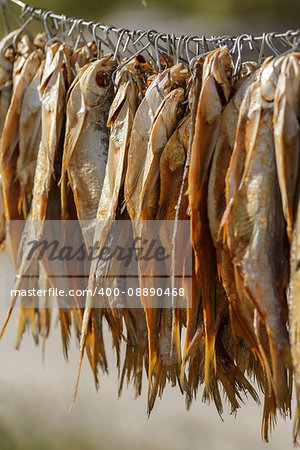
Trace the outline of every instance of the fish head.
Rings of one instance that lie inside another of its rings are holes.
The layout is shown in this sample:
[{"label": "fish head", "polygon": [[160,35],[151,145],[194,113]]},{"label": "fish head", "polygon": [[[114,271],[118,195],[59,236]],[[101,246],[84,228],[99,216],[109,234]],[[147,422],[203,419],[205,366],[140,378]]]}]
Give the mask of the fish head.
[{"label": "fish head", "polygon": [[88,47],[84,45],[76,50],[71,57],[71,66],[75,68],[76,74],[80,71],[82,67],[83,67],[88,63],[91,58],[92,54],[93,55],[92,51]]},{"label": "fish head", "polygon": [[35,37],[33,43],[35,47],[39,48],[44,51],[48,40],[47,36],[45,32],[41,32],[43,33],[38,33]]},{"label": "fish head", "polygon": [[[262,67],[260,78],[260,92],[263,99],[267,102],[273,102],[274,100],[275,92],[278,78],[278,74],[275,67],[273,63],[273,57],[267,58]],[[278,63],[277,66],[278,68]]]},{"label": "fish head", "polygon": [[46,53],[45,65],[40,85],[39,90],[42,93],[45,89],[50,79],[55,73],[62,72],[64,80],[66,84],[70,85],[73,77],[70,68],[70,56],[72,51],[69,47],[64,44],[58,42],[48,47]]},{"label": "fish head", "polygon": [[0,68],[5,70],[6,72],[11,73],[13,69],[13,64],[15,57],[15,53],[13,49],[13,40],[19,31],[20,30],[14,30],[2,39],[0,43]]},{"label": "fish head", "polygon": [[188,69],[184,64],[180,63],[178,63],[170,68],[169,71],[169,75],[168,77],[171,84],[172,88],[181,87],[185,87],[188,79],[189,74],[189,70]]},{"label": "fish head", "polygon": [[239,77],[243,79],[252,73],[257,69],[258,64],[254,61],[247,61],[242,63],[241,71],[239,75]]},{"label": "fish head", "polygon": [[227,46],[223,46],[213,51],[211,54],[206,56],[204,63],[203,70],[203,84],[208,76],[212,75],[217,85],[221,90],[220,94],[225,98],[227,104],[229,97],[231,93],[232,86],[233,64],[232,58],[230,54]]},{"label": "fish head", "polygon": [[105,55],[104,57],[91,63],[89,68],[85,71],[83,75],[80,79],[80,84],[82,88],[83,96],[87,107],[96,107],[103,101],[105,101],[108,91],[113,89],[112,81],[111,80],[111,76],[116,67],[116,60],[112,59],[112,55]]}]

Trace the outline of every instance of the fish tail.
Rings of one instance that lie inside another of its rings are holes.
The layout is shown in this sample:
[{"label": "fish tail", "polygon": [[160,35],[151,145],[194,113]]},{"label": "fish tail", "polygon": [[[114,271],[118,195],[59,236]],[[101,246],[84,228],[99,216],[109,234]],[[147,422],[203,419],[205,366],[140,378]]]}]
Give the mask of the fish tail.
[{"label": "fish tail", "polygon": [[[155,370],[157,363],[157,354],[156,350],[152,349],[149,342],[149,352],[148,373],[148,414],[149,416],[151,412],[154,405],[152,389],[152,383],[154,377],[154,386],[156,382],[157,384],[157,377],[155,377]],[[154,387],[154,392],[155,390],[155,385]]]},{"label": "fish tail", "polygon": [[277,419],[276,414],[276,402],[273,390],[270,391],[267,383],[265,389],[264,403],[263,416],[262,420],[261,433],[262,438],[265,442],[269,442],[269,434],[272,430],[276,424]]},{"label": "fish tail", "polygon": [[172,329],[171,334],[172,332],[171,343],[171,356],[173,356],[172,353],[173,353],[173,349],[175,349],[176,357],[176,359],[179,365],[181,364],[181,336],[180,329],[179,314],[179,310],[178,308],[174,308],[172,312]]},{"label": "fish tail", "polygon": [[81,334],[80,343],[80,354],[78,371],[72,403],[70,407],[69,412],[71,412],[75,403],[76,398],[78,391],[80,377],[82,366],[85,346],[88,332],[88,326],[90,318],[92,306],[92,300],[94,300],[90,297],[91,298],[87,298],[86,303],[87,305],[85,309],[83,317]]},{"label": "fish tail", "polygon": [[[164,376],[163,372],[163,368],[161,362],[156,359],[155,362],[155,371],[153,366],[153,384],[152,381],[149,385],[148,396],[148,409],[147,407],[148,416],[150,415],[155,403],[156,398],[157,396],[161,378]],[[149,376],[149,382],[150,380],[150,374]],[[152,378],[152,374],[151,377]]]},{"label": "fish tail", "polygon": [[97,391],[99,387],[99,383],[97,365],[95,355],[95,351],[93,348],[93,336],[91,331],[89,331],[87,335],[85,346],[87,356],[93,373],[94,379],[94,383]]},{"label": "fish tail", "polygon": [[191,399],[192,397],[191,391],[185,372],[185,364],[182,363],[180,368],[180,372],[179,381],[181,389],[185,392],[186,396]]},{"label": "fish tail", "polygon": [[215,343],[215,334],[212,335],[206,334],[205,339],[205,383],[207,390],[210,383],[210,379],[211,363],[212,365],[216,374],[216,364]]},{"label": "fish tail", "polygon": [[297,440],[300,428],[300,406],[298,401],[297,403],[295,413],[294,421],[293,426],[293,433],[294,445],[297,445]]},{"label": "fish tail", "polygon": [[99,387],[98,370],[98,353],[97,342],[94,324],[92,319],[91,341],[92,355],[91,354],[92,368],[94,375],[94,380],[96,389],[100,388]]},{"label": "fish tail", "polygon": [[38,330],[35,318],[35,309],[30,307],[26,308],[21,308],[18,316],[17,331],[16,348],[17,350],[20,346],[21,340],[27,324],[30,323],[33,337],[36,344],[38,344]]},{"label": "fish tail", "polygon": [[187,314],[186,335],[184,349],[184,356],[190,346],[194,336],[197,331],[197,325],[199,312],[200,308],[201,298],[201,291],[198,286],[196,282],[193,281],[192,283],[187,283],[186,291],[187,303]]},{"label": "fish tail", "polygon": [[267,354],[265,349],[263,345],[262,328],[262,325],[257,311],[255,308],[254,313],[254,329],[257,340],[258,346],[259,354],[261,358],[261,362],[263,367],[265,378],[265,392],[269,392],[270,396],[273,392],[273,382],[271,369],[269,363]]},{"label": "fish tail", "polygon": [[63,348],[63,352],[66,360],[68,360],[68,351],[70,336],[70,330],[71,320],[69,312],[64,310],[61,308],[59,308],[59,319],[61,327],[61,335]]},{"label": "fish tail", "polygon": [[19,349],[23,334],[24,333],[27,321],[27,318],[25,312],[22,307],[19,312],[17,326],[17,333],[16,346],[15,344],[16,349]]},{"label": "fish tail", "polygon": [[239,393],[235,385],[235,381],[234,377],[232,373],[226,373],[220,370],[217,370],[217,376],[218,380],[220,380],[226,393],[228,399],[231,406],[231,411],[234,412],[240,407],[239,403],[237,399],[241,400],[240,394]]},{"label": "fish tail", "polygon": [[272,338],[269,337],[269,341],[271,357],[272,362],[273,384],[277,402],[279,407],[285,409],[289,407],[290,401],[290,393],[288,388],[287,379],[287,372],[289,357],[289,350],[287,346],[283,348],[278,348],[278,347]]},{"label": "fish tail", "polygon": [[29,309],[28,313],[31,326],[31,329],[34,340],[37,345],[38,343],[38,329],[36,321],[35,312],[35,308],[29,308]]},{"label": "fish tail", "polygon": [[184,351],[182,363],[183,363],[184,366],[190,358],[191,359],[193,356],[197,351],[201,343],[201,341],[203,337],[203,332],[198,328],[196,332],[187,349]]}]

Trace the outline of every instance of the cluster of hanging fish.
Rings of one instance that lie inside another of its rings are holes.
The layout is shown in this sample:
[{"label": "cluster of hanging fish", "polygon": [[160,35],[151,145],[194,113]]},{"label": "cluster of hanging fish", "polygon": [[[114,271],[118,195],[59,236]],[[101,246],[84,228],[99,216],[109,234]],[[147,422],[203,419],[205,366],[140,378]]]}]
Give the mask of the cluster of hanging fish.
[{"label": "cluster of hanging fish", "polygon": [[[296,440],[300,422],[300,260],[299,155],[300,53],[293,51],[278,57],[269,57],[259,66],[253,62],[243,63],[238,75],[234,75],[233,61],[227,47],[218,48],[196,62],[192,72],[182,63],[174,64],[168,58],[168,66],[160,73],[141,55],[121,67],[116,76],[116,89],[111,78],[118,65],[110,54],[97,59],[97,45],[91,44],[74,50],[63,42],[47,44],[43,34],[33,40],[15,30],[0,42],[0,99],[1,173],[0,232],[17,274],[15,288],[38,284],[45,287],[52,283],[46,264],[37,261],[33,269],[27,258],[26,243],[41,237],[45,220],[60,219],[78,220],[87,246],[105,241],[109,231],[103,224],[113,219],[131,219],[136,237],[143,232],[143,220],[173,220],[175,236],[177,220],[190,220],[193,252],[193,283],[186,291],[187,308],[150,308],[147,297],[141,296],[142,308],[93,308],[93,298],[88,294],[85,309],[76,306],[65,308],[57,299],[64,352],[67,358],[71,324],[80,343],[80,367],[85,349],[98,386],[98,369],[108,371],[103,335],[103,321],[107,323],[112,335],[120,378],[119,393],[125,381],[133,382],[137,395],[141,394],[143,376],[148,376],[148,412],[152,411],[157,395],[161,396],[167,381],[179,386],[189,407],[202,385],[204,401],[213,401],[220,415],[223,411],[221,393],[225,395],[234,413],[247,393],[258,403],[260,399],[251,383],[255,383],[264,395],[262,434],[266,441],[278,412],[285,416],[291,414],[291,397],[294,372],[298,404],[295,419],[294,436]],[[51,298],[45,298],[41,307],[32,306],[29,298],[22,298],[18,322],[17,347],[28,324],[36,342],[48,336],[51,319]],[[91,265],[88,286],[93,287],[99,274],[96,260]],[[94,234],[84,226],[85,220],[99,219]],[[140,278],[140,287],[151,287],[151,278]],[[15,220],[27,221],[24,230],[15,229]],[[173,236],[161,234],[160,240],[168,246]],[[2,335],[17,299],[14,298],[2,331]],[[180,250],[184,274],[185,242]],[[27,276],[38,271],[39,279]],[[123,356],[121,343],[127,347]]]}]

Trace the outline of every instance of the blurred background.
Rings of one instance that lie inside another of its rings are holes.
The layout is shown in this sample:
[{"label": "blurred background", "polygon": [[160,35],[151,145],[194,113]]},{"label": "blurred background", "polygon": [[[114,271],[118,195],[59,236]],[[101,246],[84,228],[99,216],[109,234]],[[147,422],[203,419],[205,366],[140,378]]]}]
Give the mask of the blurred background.
[{"label": "blurred background", "polygon": [[261,33],[265,31],[281,31],[291,28],[299,27],[300,2],[296,0],[248,0],[244,1],[238,0],[84,0],[29,0],[32,4],[60,12],[70,16],[83,17],[92,20],[102,21],[104,23],[122,27],[154,29],[165,32],[181,34],[195,34],[200,35],[248,33]]},{"label": "blurred background", "polygon": [[[280,419],[268,445],[261,444],[260,431],[262,409],[249,398],[234,418],[226,408],[222,422],[214,407],[202,404],[201,394],[188,413],[185,409],[184,399],[178,389],[166,388],[163,399],[158,401],[150,418],[146,416],[146,389],[145,384],[142,396],[135,400],[132,386],[125,390],[119,400],[117,393],[117,371],[114,357],[110,354],[109,376],[101,375],[99,393],[95,391],[92,373],[85,359],[78,397],[72,413],[68,414],[74,390],[79,352],[77,345],[72,341],[68,364],[63,358],[59,328],[53,326],[46,347],[46,359],[43,365],[41,345],[35,346],[29,332],[24,336],[20,351],[14,349],[17,314],[15,310],[0,346],[0,450],[59,449],[93,449],[97,450],[132,449],[186,450],[203,449],[242,450],[263,449],[292,449],[292,421]],[[210,35],[252,33],[257,35],[269,31],[282,31],[299,28],[300,1],[291,0],[249,0],[245,2],[238,0],[83,0],[31,0],[30,5],[38,6],[71,16],[84,18],[131,29],[154,29],[179,35],[184,34]],[[1,324],[6,314],[9,284],[5,278],[9,265],[7,257],[4,253],[0,258],[0,293],[1,297],[0,312]],[[106,343],[108,354],[111,345],[110,338],[107,332]]]}]

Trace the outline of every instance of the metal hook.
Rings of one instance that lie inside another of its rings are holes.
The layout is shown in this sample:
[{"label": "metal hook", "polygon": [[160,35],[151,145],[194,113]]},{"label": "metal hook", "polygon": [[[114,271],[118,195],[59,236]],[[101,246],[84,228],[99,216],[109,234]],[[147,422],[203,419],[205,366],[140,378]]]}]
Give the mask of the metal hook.
[{"label": "metal hook", "polygon": [[[148,37],[148,32],[141,30],[137,30],[135,34],[140,34],[140,35],[136,40],[132,42],[132,44],[135,50],[134,55],[138,51],[137,46],[141,44],[141,40],[146,36]],[[144,51],[148,54],[149,57],[155,64],[155,60],[152,55],[148,50],[148,45],[145,49],[145,45],[144,44],[142,47]]]},{"label": "metal hook", "polygon": [[[47,50],[52,43],[56,41],[63,41],[63,38],[68,37],[70,32],[70,30],[68,31],[66,27],[67,21],[67,17],[64,15],[63,14],[60,18],[60,23],[61,31],[62,32],[57,35],[55,35],[49,39],[45,47],[46,52]],[[71,31],[73,27],[73,25],[72,24]]]},{"label": "metal hook", "polygon": [[208,51],[203,53],[195,56],[195,57],[192,58],[189,65],[191,72],[193,72],[195,63],[199,60],[203,59],[212,52],[211,51],[211,50]]},{"label": "metal hook", "polygon": [[52,39],[52,35],[48,26],[47,21],[48,17],[50,17],[52,13],[52,11],[43,11],[41,15],[41,21],[42,23],[47,36],[48,40]]},{"label": "metal hook", "polygon": [[275,33],[270,32],[272,33],[267,33],[265,37],[265,41],[270,50],[277,56],[280,54],[277,49],[276,49],[272,40],[273,37]]},{"label": "metal hook", "polygon": [[236,51],[237,41],[237,37],[235,37],[227,35],[222,35],[224,36],[219,36],[211,39],[212,44],[213,42],[214,48],[218,48],[224,45],[226,45],[232,55]]},{"label": "metal hook", "polygon": [[125,30],[127,33],[127,38],[123,47],[123,48],[122,52],[125,53],[127,51],[131,53],[132,55],[133,53],[128,48],[129,42],[134,39],[135,32],[133,31],[128,30],[130,29],[125,29]]},{"label": "metal hook", "polygon": [[119,50],[124,34],[129,31],[126,29],[121,29],[121,27],[118,31],[119,36],[118,39],[115,49],[114,56],[113,54],[113,59],[117,60],[119,56]]},{"label": "metal hook", "polygon": [[26,5],[23,12],[22,11],[22,16],[28,13],[30,14],[30,16],[22,25],[18,31],[15,35],[12,41],[12,46],[15,51],[17,50],[17,42],[19,38],[19,37],[23,32],[27,25],[33,20],[34,16],[35,9]]},{"label": "metal hook", "polygon": [[262,38],[262,40],[259,53],[258,58],[258,65],[262,65],[261,64],[264,58],[265,44],[265,33],[263,33]]},{"label": "metal hook", "polygon": [[[145,31],[141,30],[137,30],[133,32],[132,37],[132,44],[135,50],[135,53],[137,50],[137,45],[142,38],[143,37],[147,34]],[[136,39],[135,40],[136,35],[138,35],[140,36]]]},{"label": "metal hook", "polygon": [[178,64],[179,62],[181,49],[184,43],[185,39],[185,35],[181,35],[178,40],[176,48],[176,63]]},{"label": "metal hook", "polygon": [[285,47],[286,47],[286,43],[280,36],[276,36],[276,34],[275,32],[271,32],[266,34],[265,40],[268,46],[273,53],[277,56],[281,55],[282,53],[282,51],[278,50],[279,49],[275,47],[273,39],[276,38],[279,43]]},{"label": "metal hook", "polygon": [[206,37],[204,36],[202,36],[202,45],[205,52],[208,52],[209,50],[209,48]]},{"label": "metal hook", "polygon": [[[142,34],[142,37],[146,36],[148,40],[149,45],[144,45],[143,50],[146,51],[149,57],[152,61],[155,65],[156,63],[156,59],[148,49],[149,46],[150,48],[150,45],[155,52],[155,47],[152,36],[151,36],[152,34],[157,35],[157,31],[152,29],[146,32],[144,33],[146,34]],[[138,40],[139,42],[140,44],[140,40]]]},{"label": "metal hook", "polygon": [[170,48],[171,50],[170,40],[170,36],[168,33],[166,36],[166,48],[167,56],[170,57],[171,55]]},{"label": "metal hook", "polygon": [[[164,37],[164,33],[157,33],[157,34],[154,39],[154,47],[156,56],[156,60],[159,72],[162,72],[162,68],[160,58],[161,55],[162,57],[164,56],[160,54],[158,46],[158,41],[163,35]],[[166,63],[168,62],[165,59]]]},{"label": "metal hook", "polygon": [[294,43],[289,40],[292,38],[294,39],[294,31],[292,30],[288,30],[282,38],[281,40],[285,43],[287,47],[289,47],[287,46],[293,47]]},{"label": "metal hook", "polygon": [[112,41],[110,40],[109,35],[109,31],[113,29],[114,27],[110,25],[111,26],[105,26],[104,29],[104,34],[106,42],[106,46],[107,46],[111,49],[113,54],[115,53],[115,47]]},{"label": "metal hook", "polygon": [[101,56],[101,44],[107,46],[107,43],[101,38],[96,34],[96,29],[101,27],[102,24],[96,23],[94,23],[92,27],[93,31],[93,39],[95,43],[97,46],[97,55],[99,59]]},{"label": "metal hook", "polygon": [[232,56],[237,48],[237,59],[234,67],[234,71],[233,75],[234,77],[238,76],[242,68],[242,53],[243,41],[245,38],[249,38],[249,35],[247,34],[243,34],[236,38],[236,41],[232,51]]},{"label": "metal hook", "polygon": [[[81,40],[82,40],[84,44],[88,49],[88,44],[85,38],[82,28],[82,23],[85,21],[82,19],[79,19],[75,20],[75,27],[77,32],[79,33],[74,47],[74,52],[76,51],[79,45],[80,41]],[[92,55],[92,53],[90,50],[90,54]]]},{"label": "metal hook", "polygon": [[[198,37],[194,35],[190,35],[192,36],[187,36],[185,43],[185,52],[188,62],[189,66],[192,58],[190,56],[191,51],[189,47],[190,40],[191,41]],[[195,57],[195,54],[194,55]]]},{"label": "metal hook", "polygon": [[128,63],[133,60],[137,56],[147,49],[151,44],[150,42],[147,42],[146,45],[130,57],[124,62],[118,66],[112,74],[111,76],[111,80],[113,84],[117,89],[118,87],[118,86],[115,81],[116,76],[119,71]]},{"label": "metal hook", "polygon": [[281,57],[289,54],[296,51],[300,51],[300,37],[297,42],[286,51],[276,56],[273,60],[273,65],[277,59]]},{"label": "metal hook", "polygon": [[258,53],[260,52],[260,48],[259,44],[253,36],[254,35],[249,35],[249,47],[251,52],[254,51],[254,47],[256,49]]}]

